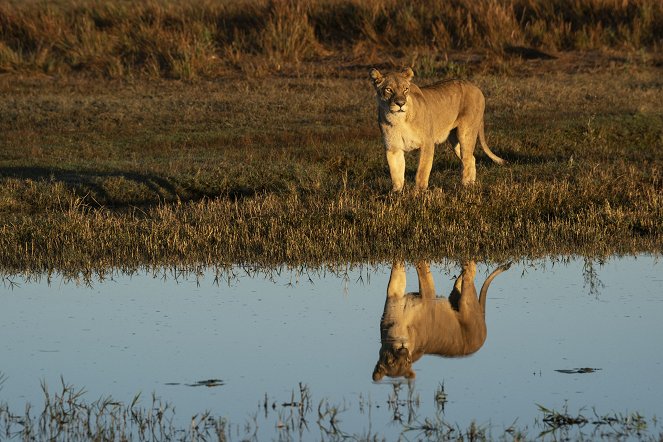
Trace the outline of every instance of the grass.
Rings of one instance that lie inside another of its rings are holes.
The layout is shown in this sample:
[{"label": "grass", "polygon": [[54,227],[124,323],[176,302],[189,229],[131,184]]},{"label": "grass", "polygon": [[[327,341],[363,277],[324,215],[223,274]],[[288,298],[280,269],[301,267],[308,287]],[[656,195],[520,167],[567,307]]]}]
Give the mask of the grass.
[{"label": "grass", "polygon": [[[242,424],[234,423],[209,411],[186,417],[177,416],[174,406],[153,395],[147,406],[143,405],[139,393],[128,404],[106,396],[92,402],[87,402],[85,391],[63,382],[59,388],[51,389],[43,382],[44,405],[40,412],[27,403],[23,412],[17,413],[5,403],[0,403],[0,437],[28,440],[65,440],[76,441],[99,440],[179,440],[216,440],[220,441],[256,439],[270,429],[279,440],[297,440],[312,437],[317,433],[324,440],[382,440],[399,435],[399,440],[475,440],[584,440],[599,437],[612,440],[656,440],[661,437],[660,428],[656,418],[649,419],[637,413],[601,415],[594,410],[593,417],[570,413],[567,404],[561,412],[539,406],[541,422],[536,422],[530,427],[513,425],[507,428],[471,423],[466,429],[448,421],[440,408],[431,416],[422,416],[419,401],[393,399],[391,395],[387,401],[359,399],[357,404],[346,401],[341,406],[330,403],[328,399],[321,399],[317,407],[308,386],[299,384],[299,394],[293,391],[289,401],[268,403],[267,395],[257,411],[265,416],[259,425],[257,413]],[[362,433],[352,433],[343,420],[344,413],[358,411],[353,407],[358,407],[369,420]],[[373,413],[377,414],[382,406],[394,417],[386,428],[390,432],[383,435],[371,418]],[[407,402],[407,415],[402,415],[399,409],[401,402]],[[400,387],[394,387],[394,394],[398,396]]]},{"label": "grass", "polygon": [[136,395],[130,404],[125,404],[110,397],[104,397],[92,402],[85,401],[85,390],[76,388],[62,381],[60,389],[50,390],[46,384],[42,382],[42,389],[44,396],[44,404],[41,413],[34,413],[31,404],[27,403],[22,416],[11,411],[6,403],[0,403],[0,436],[7,438],[18,438],[24,440],[66,440],[71,441],[126,440],[193,440],[213,438],[220,441],[228,440],[226,421],[221,418],[215,418],[206,413],[192,416],[190,428],[180,428],[172,422],[176,412],[172,405],[153,395],[149,407],[143,407],[140,402],[140,394]]},{"label": "grass", "polygon": [[432,64],[446,64],[449,53],[460,50],[477,51],[492,58],[514,52],[522,55],[575,50],[659,51],[663,32],[663,7],[658,0],[557,0],[543,3],[535,0],[490,0],[485,2],[425,0],[411,2],[343,0],[245,0],[241,2],[214,2],[207,0],[184,2],[165,0],[130,2],[100,2],[92,0],[68,0],[56,2],[11,0],[0,7],[0,71],[64,74],[79,72],[109,78],[132,78],[136,76],[185,79],[212,78],[227,72],[261,72],[300,71],[325,59],[384,60],[386,55],[410,54],[419,71]]},{"label": "grass", "polygon": [[[501,259],[579,254],[591,256],[660,252],[663,241],[662,167],[663,163],[663,89],[660,52],[661,3],[653,1],[556,1],[550,8],[528,0],[436,3],[437,16],[427,11],[423,3],[326,1],[308,3],[247,1],[241,8],[233,4],[204,2],[97,3],[82,0],[53,3],[11,2],[0,6],[0,55],[5,73],[0,78],[0,262],[5,273],[59,271],[70,272],[147,266],[256,264],[317,266],[332,262],[382,262],[394,259]],[[486,129],[490,148],[511,163],[506,168],[493,165],[477,150],[479,183],[470,190],[459,187],[459,163],[447,149],[437,149],[429,191],[419,195],[411,190],[417,154],[409,155],[406,181],[410,186],[403,195],[391,195],[388,171],[375,118],[375,103],[366,73],[372,62],[383,67],[414,63],[418,85],[455,75],[470,79],[479,85],[487,96]],[[444,50],[424,38],[443,21],[450,36]],[[556,57],[528,59],[532,53],[508,48],[549,51]]]},{"label": "grass", "polygon": [[[0,106],[3,136],[0,157],[0,263],[12,272],[179,263],[223,264],[235,262],[317,264],[330,261],[390,260],[398,256],[502,258],[508,256],[559,254],[604,254],[660,251],[663,217],[661,186],[661,130],[663,118],[656,105],[662,94],[658,69],[629,68],[595,74],[552,74],[507,81],[492,75],[474,77],[488,94],[488,138],[492,148],[512,163],[504,169],[480,160],[478,185],[468,190],[458,186],[458,163],[444,148],[437,151],[429,193],[390,195],[388,173],[373,116],[371,93],[365,79],[294,79],[234,80],[215,83],[149,83],[111,84],[80,80],[5,79],[1,87],[7,99]],[[416,167],[414,155],[408,166],[409,183]]]},{"label": "grass", "polygon": [[570,433],[579,428],[587,427],[591,429],[594,435],[599,435],[616,439],[622,439],[637,438],[642,436],[648,431],[647,427],[648,423],[645,417],[636,412],[627,414],[611,413],[613,414],[600,415],[593,409],[593,416],[586,417],[580,409],[577,413],[569,413],[567,403],[561,411],[551,409],[538,405],[539,410],[542,414],[541,419],[544,425],[544,429],[539,436],[544,437],[548,435],[554,435],[556,440],[560,436],[566,439]]}]

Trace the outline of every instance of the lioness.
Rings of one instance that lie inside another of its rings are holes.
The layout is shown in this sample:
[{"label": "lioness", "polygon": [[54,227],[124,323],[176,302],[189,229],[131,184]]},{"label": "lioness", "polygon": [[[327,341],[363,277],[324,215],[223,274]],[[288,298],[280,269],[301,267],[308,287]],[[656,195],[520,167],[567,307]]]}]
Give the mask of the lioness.
[{"label": "lioness", "polygon": [[411,365],[425,354],[434,354],[447,357],[468,355],[477,351],[483,344],[486,338],[485,307],[488,288],[493,279],[500,273],[508,269],[510,264],[499,267],[488,276],[482,287],[478,299],[474,281],[476,266],[474,261],[469,261],[463,265],[462,273],[456,280],[452,291],[448,299],[436,297],[433,280],[428,263],[421,262],[416,265],[419,283],[419,293],[405,293],[406,277],[404,263],[395,263],[392,267],[384,310],[380,325],[381,335],[381,347],[379,353],[379,358],[372,375],[374,381],[380,381],[384,376],[414,378],[415,373]]},{"label": "lioness", "polygon": [[477,136],[485,153],[496,163],[502,165],[506,161],[493,153],[486,144],[484,132],[484,117],[485,101],[483,93],[474,85],[466,81],[458,80],[449,80],[440,82],[421,88],[410,82],[414,75],[412,68],[407,68],[402,71],[383,75],[376,69],[369,71],[376,92],[378,108],[378,122],[382,135],[394,191],[401,191],[404,185],[405,163],[404,153],[416,149],[421,149],[416,178],[416,188],[427,189],[433,161],[435,146],[449,139],[457,157],[462,161],[461,182],[465,185],[474,183],[476,179],[476,170],[474,152]]}]

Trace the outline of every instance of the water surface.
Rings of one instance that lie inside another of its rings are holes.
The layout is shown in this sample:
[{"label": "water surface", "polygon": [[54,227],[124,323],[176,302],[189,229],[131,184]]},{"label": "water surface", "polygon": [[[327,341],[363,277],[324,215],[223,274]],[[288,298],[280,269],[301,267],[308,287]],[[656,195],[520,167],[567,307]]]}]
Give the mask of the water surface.
[{"label": "water surface", "polygon": [[[414,422],[435,415],[463,428],[473,422],[491,426],[498,434],[516,421],[519,427],[533,429],[541,415],[536,405],[594,414],[638,412],[648,417],[663,416],[663,384],[659,381],[663,366],[663,277],[661,265],[654,257],[612,258],[602,265],[589,266],[582,258],[566,262],[515,264],[491,283],[486,308],[487,340],[475,354],[462,358],[424,356],[413,364],[416,380],[385,378],[378,383],[371,381],[380,348],[380,327],[391,266],[354,268],[342,273],[289,271],[250,274],[235,268],[235,277],[215,282],[212,269],[200,275],[176,275],[171,271],[116,276],[89,286],[57,277],[24,283],[11,289],[6,281],[0,292],[0,371],[6,378],[0,390],[0,400],[21,413],[27,401],[38,407],[43,403],[40,380],[56,390],[62,379],[85,390],[89,402],[106,395],[127,403],[140,391],[143,405],[150,406],[153,393],[176,406],[176,414],[185,427],[191,416],[206,410],[229,419],[237,436],[249,421],[266,438],[275,437],[290,409],[282,405],[300,397],[300,384],[310,395],[312,421],[302,437],[319,437],[320,430],[315,423],[320,402],[338,407],[342,430],[352,434],[380,434],[392,437],[404,428],[393,419]],[[437,294],[447,296],[462,268],[455,264],[431,265]],[[406,264],[407,291],[418,291],[417,274],[412,264]],[[477,264],[476,289],[497,265]],[[197,381],[218,379],[215,387],[193,386]],[[434,400],[443,385],[447,401]],[[564,373],[580,368],[596,369],[588,373]]]}]

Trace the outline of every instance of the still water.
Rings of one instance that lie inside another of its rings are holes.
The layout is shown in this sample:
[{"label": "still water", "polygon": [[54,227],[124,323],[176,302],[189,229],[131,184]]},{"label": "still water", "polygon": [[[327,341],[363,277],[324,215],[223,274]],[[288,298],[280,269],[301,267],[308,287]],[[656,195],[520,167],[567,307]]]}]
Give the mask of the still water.
[{"label": "still water", "polygon": [[[28,281],[12,278],[19,285],[11,287],[7,279],[0,287],[0,373],[5,377],[0,389],[0,399],[20,414],[28,402],[38,408],[43,404],[42,381],[55,391],[63,381],[85,390],[88,402],[105,395],[128,404],[139,391],[142,405],[150,406],[152,393],[175,406],[177,418],[186,426],[192,415],[205,411],[229,419],[232,437],[240,440],[246,430],[265,440],[277,437],[293,410],[283,405],[301,399],[304,388],[312,408],[308,427],[295,438],[320,439],[318,410],[336,409],[339,426],[346,434],[396,436],[407,426],[434,415],[461,429],[475,422],[501,435],[512,424],[536,433],[541,414],[536,405],[588,415],[638,412],[648,418],[663,417],[663,266],[654,256],[611,258],[602,264],[578,259],[517,263],[495,277],[488,291],[485,312],[486,336],[468,357],[441,357],[410,348],[408,377],[374,376],[381,356],[381,318],[398,339],[416,332],[419,344],[401,342],[396,347],[423,346],[424,334],[436,333],[434,323],[423,331],[415,324],[438,317],[414,298],[403,298],[404,292],[431,292],[430,277],[438,296],[448,296],[464,267],[453,263],[431,264],[429,274],[410,263],[395,271],[391,266],[357,267],[341,271],[247,271],[238,267],[218,280],[212,270],[196,275],[165,271],[115,276],[88,285],[56,278]],[[476,264],[475,292],[497,265]],[[471,278],[460,278],[465,287],[460,298],[470,296]],[[216,379],[212,387],[197,386],[197,382]],[[395,294],[396,304],[386,302],[388,289]],[[483,321],[475,310],[473,321]]]}]

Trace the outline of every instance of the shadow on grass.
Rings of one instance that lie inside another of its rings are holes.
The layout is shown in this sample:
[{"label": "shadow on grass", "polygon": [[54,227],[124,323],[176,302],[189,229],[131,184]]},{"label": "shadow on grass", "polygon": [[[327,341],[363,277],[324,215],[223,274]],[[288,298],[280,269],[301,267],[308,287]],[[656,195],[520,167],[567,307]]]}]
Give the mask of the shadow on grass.
[{"label": "shadow on grass", "polygon": [[[534,155],[529,153],[525,154],[507,151],[502,151],[498,152],[494,150],[496,154],[507,162],[506,167],[511,164],[520,165],[543,165],[568,161],[568,159],[555,156]],[[461,161],[452,154],[447,155],[446,152],[434,161],[433,169],[443,170],[460,171],[461,167]],[[476,164],[489,167],[501,167],[496,164],[478,147],[474,152]],[[416,169],[407,172],[412,174],[412,180],[416,174]],[[437,149],[444,150],[446,146]],[[418,161],[418,153],[416,157]]]},{"label": "shadow on grass", "polygon": [[[255,189],[240,186],[219,192],[204,191],[186,186],[172,178],[158,175],[123,171],[108,171],[74,170],[44,167],[0,167],[0,182],[7,179],[31,180],[47,184],[62,183],[67,189],[80,196],[90,196],[88,204],[92,206],[107,206],[118,208],[131,206],[148,207],[154,206],[164,202],[180,201],[185,202],[221,197],[225,199],[236,200],[254,196],[259,192]],[[119,179],[123,183],[115,194],[109,191],[108,182]],[[142,188],[142,192],[123,197],[122,192],[132,188]]]},{"label": "shadow on grass", "polygon": [[[537,155],[530,153],[523,154],[515,152],[502,152],[498,155],[510,164],[531,165],[540,165],[552,163],[556,163],[568,161],[568,159],[554,156],[549,156]],[[492,162],[489,158],[484,155],[479,155],[477,159],[477,163],[491,164]]]}]

